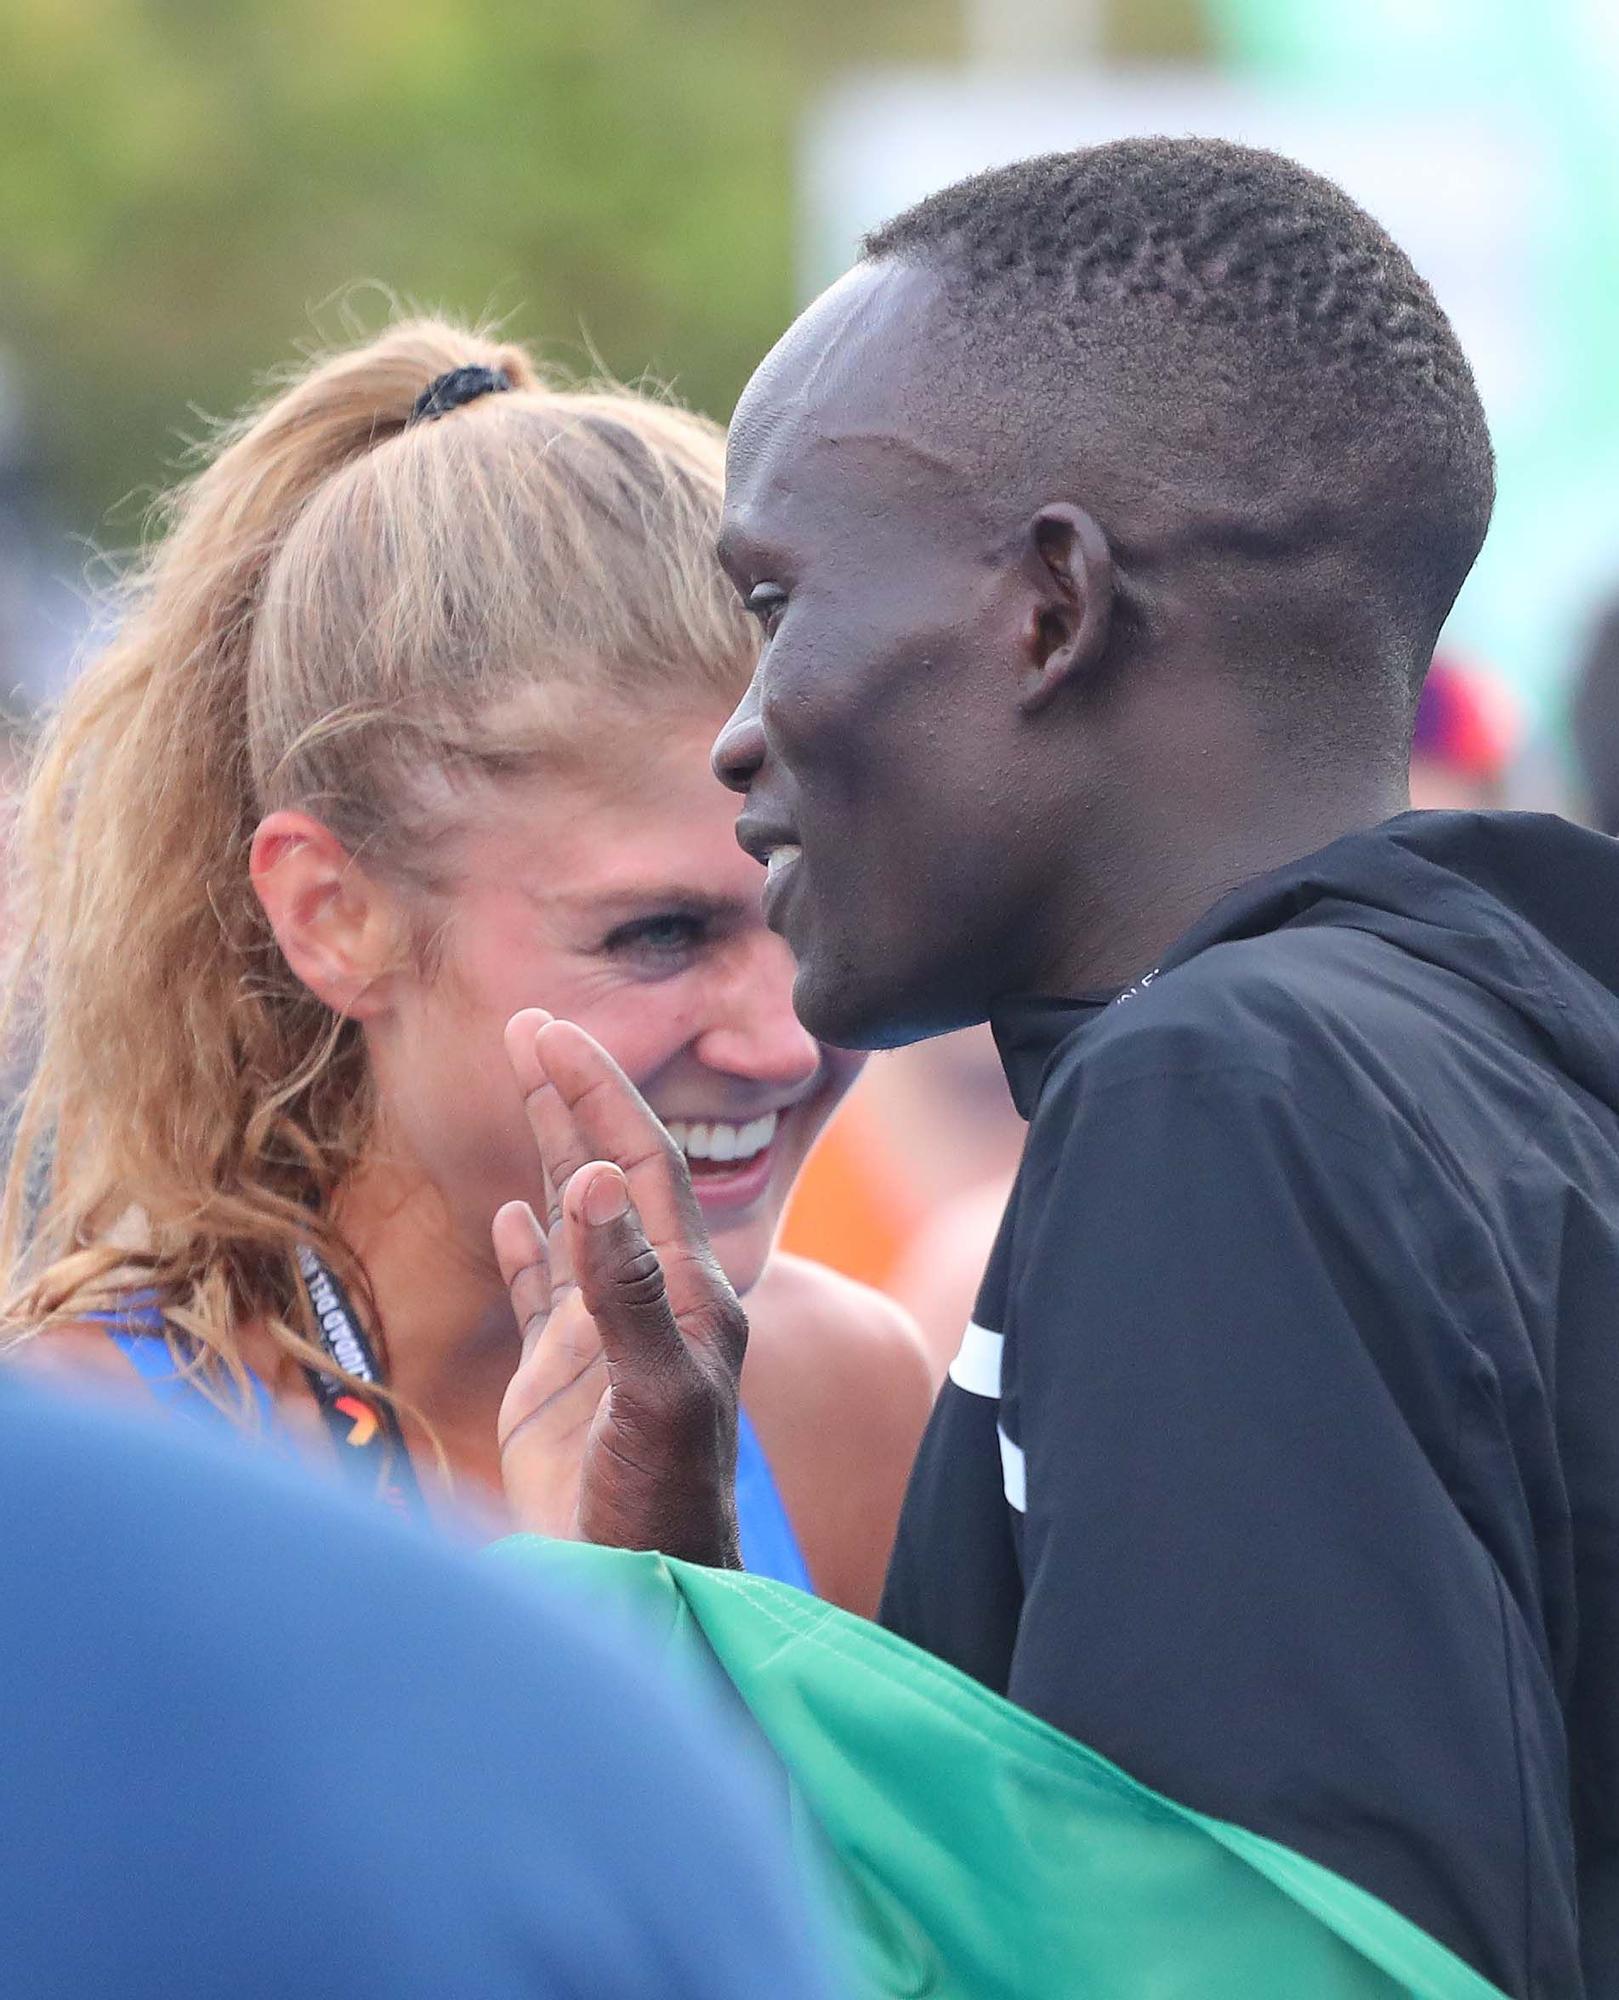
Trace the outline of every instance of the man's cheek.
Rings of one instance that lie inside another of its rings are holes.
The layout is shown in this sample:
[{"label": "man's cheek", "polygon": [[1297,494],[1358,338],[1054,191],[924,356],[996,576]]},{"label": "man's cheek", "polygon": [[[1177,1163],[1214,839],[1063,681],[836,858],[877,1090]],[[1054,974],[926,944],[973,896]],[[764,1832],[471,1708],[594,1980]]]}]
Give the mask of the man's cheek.
[{"label": "man's cheek", "polygon": [[908,660],[909,647],[874,645],[872,633],[828,630],[813,643],[796,647],[790,674],[782,677],[778,728],[794,740],[803,756],[814,761],[850,765],[864,761],[871,748],[901,724],[901,709],[914,701],[917,662]]}]

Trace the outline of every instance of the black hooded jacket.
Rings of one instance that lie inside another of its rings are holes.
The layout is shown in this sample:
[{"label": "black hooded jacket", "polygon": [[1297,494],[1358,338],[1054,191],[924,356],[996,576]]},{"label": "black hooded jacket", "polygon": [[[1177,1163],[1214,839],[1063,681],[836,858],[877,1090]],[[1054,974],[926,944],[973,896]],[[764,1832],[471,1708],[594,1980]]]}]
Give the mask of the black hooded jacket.
[{"label": "black hooded jacket", "polygon": [[1228,896],[1125,994],[1009,1004],[994,1025],[1029,1140],[977,1309],[918,1461],[885,1598],[883,1620],[1182,1802],[1271,1836],[1378,1894],[1516,1996],[1619,1996],[1619,843],[1545,816],[1421,813],[1343,839]]}]

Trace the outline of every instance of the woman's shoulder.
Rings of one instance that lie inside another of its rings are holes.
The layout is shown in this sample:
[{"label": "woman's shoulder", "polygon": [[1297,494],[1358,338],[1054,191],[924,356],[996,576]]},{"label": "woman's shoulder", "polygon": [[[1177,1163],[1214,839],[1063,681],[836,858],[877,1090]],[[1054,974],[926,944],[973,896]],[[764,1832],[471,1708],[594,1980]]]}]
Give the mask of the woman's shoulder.
[{"label": "woman's shoulder", "polygon": [[933,1381],[922,1340],[910,1316],[881,1294],[837,1272],[800,1258],[777,1254],[747,1298],[751,1338],[742,1382],[746,1404],[768,1454],[818,1588],[829,1599],[868,1617],[875,1610],[905,1484],[933,1399]]},{"label": "woman's shoulder", "polygon": [[836,1374],[852,1367],[863,1376],[874,1370],[925,1381],[928,1364],[920,1331],[911,1315],[883,1293],[827,1266],[789,1253],[775,1253],[746,1301],[754,1338],[785,1366]]},{"label": "woman's shoulder", "polygon": [[4,1362],[39,1378],[69,1385],[87,1380],[114,1389],[144,1394],[148,1389],[133,1358],[110,1325],[86,1320],[25,1332],[5,1343]]},{"label": "woman's shoulder", "polygon": [[125,1307],[22,1333],[0,1351],[0,1362],[19,1367],[45,1386],[109,1394],[164,1415],[216,1425],[244,1421],[255,1432],[280,1439],[315,1437],[325,1446],[326,1430],[317,1405],[307,1394],[276,1395],[269,1385],[274,1379],[261,1357],[276,1358],[260,1327],[250,1325],[237,1345],[240,1367],[204,1375],[186,1364],[187,1342],[170,1343],[169,1328],[160,1309],[136,1295]]},{"label": "woman's shoulder", "polygon": [[848,1442],[852,1450],[913,1452],[935,1396],[934,1375],[923,1339],[912,1316],[886,1296],[841,1273],[803,1258],[777,1253],[746,1300],[751,1338],[742,1386],[751,1411],[772,1405],[791,1410],[793,1428],[818,1434],[824,1446],[829,1429]]}]

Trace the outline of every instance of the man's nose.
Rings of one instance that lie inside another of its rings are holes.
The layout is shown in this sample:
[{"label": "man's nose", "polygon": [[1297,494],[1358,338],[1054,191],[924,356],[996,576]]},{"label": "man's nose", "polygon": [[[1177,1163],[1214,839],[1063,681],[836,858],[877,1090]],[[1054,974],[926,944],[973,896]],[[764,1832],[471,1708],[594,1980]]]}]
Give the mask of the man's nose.
[{"label": "man's nose", "polygon": [[765,747],[755,678],[738,706],[721,730],[711,752],[711,764],[716,777],[731,790],[746,796],[764,761]]}]

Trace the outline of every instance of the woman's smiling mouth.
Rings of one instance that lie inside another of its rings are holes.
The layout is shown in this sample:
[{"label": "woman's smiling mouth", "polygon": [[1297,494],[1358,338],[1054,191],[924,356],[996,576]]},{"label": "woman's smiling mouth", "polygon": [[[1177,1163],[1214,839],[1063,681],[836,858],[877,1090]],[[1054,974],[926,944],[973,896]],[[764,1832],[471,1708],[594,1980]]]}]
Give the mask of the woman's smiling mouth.
[{"label": "woman's smiling mouth", "polygon": [[775,1145],[783,1114],[773,1111],[744,1123],[720,1120],[665,1120],[666,1129],[687,1160],[695,1193],[705,1209],[733,1210],[752,1206],[769,1188],[774,1164]]}]

